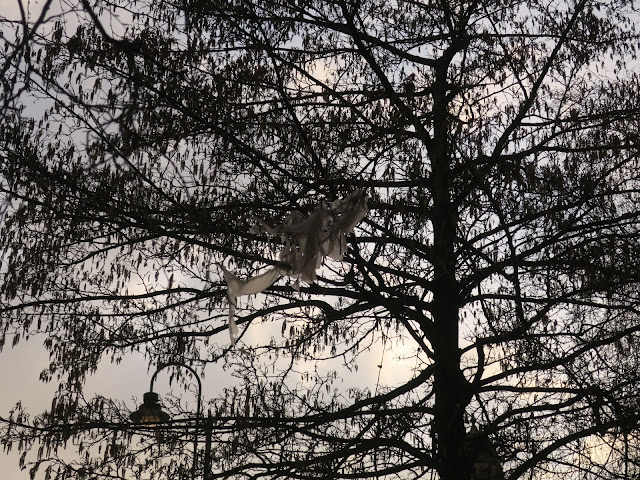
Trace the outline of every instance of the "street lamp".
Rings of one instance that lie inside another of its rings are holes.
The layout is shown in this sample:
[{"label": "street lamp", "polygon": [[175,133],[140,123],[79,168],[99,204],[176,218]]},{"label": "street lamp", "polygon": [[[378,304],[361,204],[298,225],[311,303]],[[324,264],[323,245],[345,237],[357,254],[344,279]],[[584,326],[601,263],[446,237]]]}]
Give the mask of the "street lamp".
[{"label": "street lamp", "polygon": [[163,423],[169,421],[170,417],[166,412],[162,411],[161,407],[158,401],[159,397],[157,393],[152,391],[144,393],[143,404],[139,407],[137,411],[130,413],[130,419],[135,423],[149,425],[153,425],[159,423]]},{"label": "street lamp", "polygon": [[[164,369],[172,366],[186,368],[194,376],[197,381],[198,388],[197,403],[197,415],[193,442],[194,446],[192,472],[192,480],[196,478],[195,474],[197,462],[197,456],[198,434],[199,422],[202,414],[201,409],[202,386],[200,377],[195,370],[187,365],[179,363],[169,363],[160,366],[153,375],[151,379],[149,391],[144,394],[143,399],[143,404],[134,412],[130,413],[130,419],[135,423],[152,426],[153,425],[169,421],[170,417],[166,412],[162,411],[159,401],[159,397],[157,393],[153,392],[153,386],[158,373]],[[207,469],[209,461],[209,440],[207,443],[207,452],[205,452],[205,477],[207,474]]]}]

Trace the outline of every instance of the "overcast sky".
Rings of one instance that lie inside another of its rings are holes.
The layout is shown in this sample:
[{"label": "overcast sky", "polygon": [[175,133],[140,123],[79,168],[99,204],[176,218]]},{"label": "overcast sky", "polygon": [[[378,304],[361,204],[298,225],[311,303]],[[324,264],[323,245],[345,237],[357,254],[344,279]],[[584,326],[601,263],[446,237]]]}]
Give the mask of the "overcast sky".
[{"label": "overcast sky", "polygon": [[[42,344],[42,338],[35,337],[26,342],[22,341],[15,348],[11,348],[9,338],[0,357],[0,415],[5,417],[16,402],[21,401],[25,410],[32,415],[39,413],[50,406],[51,400],[57,387],[56,383],[44,384],[38,380],[40,372],[48,366],[48,354]],[[85,393],[88,398],[97,394],[127,402],[130,409],[135,409],[142,398],[143,393],[147,391],[153,371],[148,371],[146,362],[142,358],[129,355],[118,365],[111,364],[107,361],[103,362],[96,375],[89,378],[86,384]],[[360,359],[358,372],[345,375],[338,379],[339,387],[345,389],[356,384],[375,390],[379,371],[381,384],[397,384],[407,379],[410,374],[411,365],[407,362],[397,361],[397,354],[402,352],[402,347],[397,347],[397,353],[385,352],[384,357],[380,348]],[[232,385],[234,379],[216,367],[208,370],[203,382],[203,397],[205,401],[215,395],[222,387]],[[28,470],[22,471],[18,468],[18,453],[13,451],[11,455],[0,454],[0,479],[5,480],[29,480]],[[168,393],[182,396],[185,402],[195,410],[196,406],[196,396],[189,392],[185,392],[178,386],[168,384],[169,374],[160,373],[154,385],[154,391],[160,394],[161,398]],[[246,340],[250,342],[265,334],[264,326],[252,325]],[[382,359],[382,370],[378,367]]]}]

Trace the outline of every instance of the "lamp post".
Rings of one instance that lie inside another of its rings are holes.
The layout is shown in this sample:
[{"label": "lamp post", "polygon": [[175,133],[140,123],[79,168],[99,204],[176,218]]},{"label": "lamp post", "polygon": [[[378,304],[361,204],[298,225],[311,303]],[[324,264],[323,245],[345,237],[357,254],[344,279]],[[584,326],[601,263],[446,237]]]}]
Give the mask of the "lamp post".
[{"label": "lamp post", "polygon": [[[187,365],[179,363],[168,363],[160,366],[153,375],[150,382],[149,392],[146,392],[143,397],[143,404],[134,412],[130,413],[130,419],[135,423],[148,425],[152,425],[169,421],[170,417],[167,413],[162,410],[158,401],[159,397],[157,393],[153,392],[153,386],[156,378],[159,372],[171,366],[185,368],[196,378],[198,387],[196,421],[194,437],[193,444],[194,442],[192,473],[192,480],[195,480],[196,476],[198,434],[199,422],[202,414],[201,409],[202,387],[201,379],[195,370]],[[208,452],[205,452],[205,479],[208,475],[207,464],[210,462]]]}]

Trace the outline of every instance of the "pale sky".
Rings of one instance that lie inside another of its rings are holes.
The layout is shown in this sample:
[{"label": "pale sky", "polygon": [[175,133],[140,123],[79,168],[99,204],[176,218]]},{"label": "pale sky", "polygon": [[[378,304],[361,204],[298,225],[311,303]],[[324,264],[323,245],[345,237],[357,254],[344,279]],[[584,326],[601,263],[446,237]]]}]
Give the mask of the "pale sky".
[{"label": "pale sky", "polygon": [[40,12],[39,6],[42,0],[36,0],[32,1],[26,0],[0,0],[0,17],[2,17],[13,20],[16,19],[20,19],[20,14],[19,3],[22,3],[25,12],[31,11],[33,15],[33,13]]},{"label": "pale sky", "polygon": [[[37,336],[26,342],[22,341],[15,348],[11,348],[9,338],[0,356],[0,383],[3,387],[0,393],[0,415],[7,417],[10,409],[20,400],[27,413],[35,415],[48,408],[58,384],[44,384],[38,380],[40,372],[48,366],[48,354]],[[129,355],[118,365],[103,362],[97,373],[86,381],[85,392],[88,398],[96,394],[126,402],[130,409],[135,409],[141,401],[143,393],[147,392],[153,371],[148,371],[146,363],[142,358]],[[411,363],[398,361],[392,352],[385,352],[382,370],[377,367],[382,357],[381,350],[377,349],[364,356],[359,362],[358,373],[346,373],[345,378],[338,378],[338,388],[344,389],[357,384],[368,387],[374,392],[379,372],[382,384],[396,383],[409,379]],[[233,384],[234,379],[220,369],[215,367],[208,370],[203,381],[203,402],[216,395],[216,390]],[[9,456],[0,452],[0,471],[2,480],[29,480],[28,470],[20,471],[18,464],[19,455],[15,448]],[[186,403],[196,409],[196,398],[193,393],[181,391],[180,387],[175,385],[171,387],[168,383],[169,373],[159,373],[153,389],[161,398],[168,393],[180,395]],[[249,342],[272,333],[263,330],[265,326],[252,325],[245,340]],[[307,366],[312,370],[313,364]]]}]

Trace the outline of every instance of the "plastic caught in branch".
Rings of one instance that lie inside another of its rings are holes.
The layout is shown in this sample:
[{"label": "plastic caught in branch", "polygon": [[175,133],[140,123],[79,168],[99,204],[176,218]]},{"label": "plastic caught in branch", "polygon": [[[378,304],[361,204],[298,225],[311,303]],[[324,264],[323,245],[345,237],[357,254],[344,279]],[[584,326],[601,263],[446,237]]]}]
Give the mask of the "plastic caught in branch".
[{"label": "plastic caught in branch", "polygon": [[364,217],[368,211],[367,196],[361,188],[347,197],[335,200],[329,206],[324,201],[307,217],[296,211],[291,212],[280,225],[271,226],[259,218],[255,218],[256,224],[249,231],[254,234],[266,233],[275,237],[280,237],[283,247],[280,256],[282,267],[275,267],[258,276],[241,279],[220,264],[227,287],[227,295],[229,303],[229,325],[231,341],[234,345],[239,333],[234,317],[237,298],[243,295],[257,294],[268,288],[285,273],[297,279],[295,285],[301,280],[310,284],[317,280],[316,270],[320,268],[325,257],[341,261],[347,249],[346,235],[352,232],[355,227]]},{"label": "plastic caught in branch", "polygon": [[273,284],[281,275],[280,270],[276,268],[271,269],[260,275],[243,280],[228,270],[222,264],[216,263],[223,271],[224,278],[227,285],[227,295],[229,303],[229,331],[232,344],[234,345],[239,332],[238,328],[234,320],[234,314],[237,301],[238,296],[256,294],[261,292]]}]

